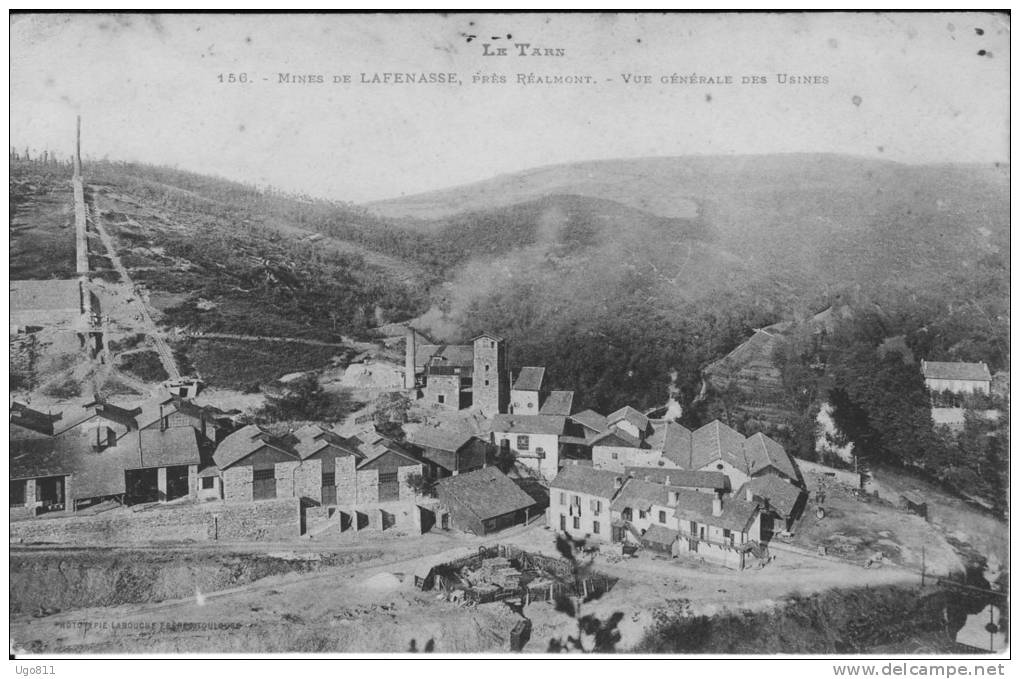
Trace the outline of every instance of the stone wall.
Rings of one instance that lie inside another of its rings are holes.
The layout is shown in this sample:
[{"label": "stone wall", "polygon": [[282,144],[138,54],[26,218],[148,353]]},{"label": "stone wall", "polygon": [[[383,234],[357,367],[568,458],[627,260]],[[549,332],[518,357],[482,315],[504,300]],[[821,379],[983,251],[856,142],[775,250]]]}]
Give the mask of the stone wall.
[{"label": "stone wall", "polygon": [[[324,461],[317,459],[310,459],[302,462],[294,471],[294,495],[300,498],[306,498],[318,502],[322,502],[322,477]],[[278,490],[278,497],[282,494]]]},{"label": "stone wall", "polygon": [[299,537],[301,514],[299,499],[289,498],[242,504],[207,503],[177,507],[162,507],[139,511],[124,508],[94,515],[31,519],[11,522],[10,527],[10,542],[41,542],[82,545],[98,545],[140,542],[229,540],[279,540]]},{"label": "stone wall", "polygon": [[354,503],[359,505],[377,503],[379,500],[379,478],[378,471],[373,469],[359,470],[356,475],[356,496],[354,499]]},{"label": "stone wall", "polygon": [[253,495],[252,489],[253,477],[253,471],[251,467],[243,466],[237,466],[227,469],[222,472],[223,491],[223,497],[226,502],[248,502],[252,501]]},{"label": "stone wall", "polygon": [[350,456],[335,458],[335,478],[336,486],[337,504],[341,506],[350,506],[356,503],[358,486],[357,482],[356,461],[354,456]]},{"label": "stone wall", "polygon": [[[458,410],[460,399],[460,375],[428,375],[425,393],[425,404],[429,407],[440,409]],[[443,396],[443,403],[439,401],[439,396]]]},{"label": "stone wall", "polygon": [[287,462],[277,462],[274,467],[276,482],[276,498],[296,497],[295,488],[295,474],[301,463],[300,461],[289,461]]}]

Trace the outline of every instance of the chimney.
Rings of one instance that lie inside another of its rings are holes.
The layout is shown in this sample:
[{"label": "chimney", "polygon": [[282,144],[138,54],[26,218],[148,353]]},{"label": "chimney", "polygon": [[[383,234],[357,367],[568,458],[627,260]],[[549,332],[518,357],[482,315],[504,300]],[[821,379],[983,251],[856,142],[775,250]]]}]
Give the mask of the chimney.
[{"label": "chimney", "polygon": [[665,477],[664,481],[665,485],[670,485],[671,478],[670,475],[667,474]]},{"label": "chimney", "polygon": [[405,372],[404,385],[406,389],[413,389],[415,385],[416,347],[416,333],[409,325],[406,332],[405,363]]},{"label": "chimney", "polygon": [[623,479],[620,477],[616,477],[615,480],[615,488],[617,491],[621,489],[623,485]]},{"label": "chimney", "polygon": [[746,487],[746,501],[750,503],[754,501],[753,498],[753,494],[752,490],[750,486]]},{"label": "chimney", "polygon": [[713,516],[717,517],[721,516],[722,512],[722,500],[717,495],[713,499],[712,510]]}]

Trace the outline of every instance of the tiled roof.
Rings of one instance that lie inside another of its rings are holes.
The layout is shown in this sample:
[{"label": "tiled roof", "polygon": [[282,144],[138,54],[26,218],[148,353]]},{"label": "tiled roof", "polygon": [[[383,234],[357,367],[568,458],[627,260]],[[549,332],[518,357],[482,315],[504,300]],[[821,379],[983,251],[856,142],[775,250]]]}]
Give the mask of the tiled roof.
[{"label": "tiled roof", "polygon": [[544,377],[545,367],[522,367],[520,372],[516,380],[513,384],[512,389],[520,391],[540,391]]},{"label": "tiled roof", "polygon": [[922,371],[925,379],[958,380],[981,381],[991,381],[991,376],[986,364],[982,363],[954,362],[936,362],[922,361]]},{"label": "tiled roof", "polygon": [[677,538],[677,530],[658,524],[652,524],[640,538],[644,541],[662,545],[671,545]]},{"label": "tiled roof", "polygon": [[539,413],[543,415],[568,416],[571,414],[574,396],[574,391],[551,391],[545,398],[540,408]]},{"label": "tiled roof", "polygon": [[460,505],[465,507],[482,520],[500,516],[530,507],[535,504],[533,499],[504,474],[494,467],[485,468],[440,479],[436,484],[436,489],[441,501],[448,495],[457,499]]},{"label": "tiled roof", "polygon": [[664,433],[662,447],[664,457],[681,467],[689,467],[691,462],[692,436],[691,431],[676,422],[669,422],[664,425]]},{"label": "tiled roof", "polygon": [[695,491],[683,490],[678,492],[678,503],[673,514],[682,521],[695,521],[722,528],[741,532],[746,529],[758,510],[758,505],[754,503],[749,503],[734,497],[724,500],[722,506],[722,514],[718,516],[713,516],[713,496]]},{"label": "tiled roof", "polygon": [[638,467],[630,466],[626,468],[626,473],[636,479],[641,479],[655,483],[686,488],[707,488],[726,491],[730,490],[729,478],[723,473],[715,471],[698,471],[653,467]]},{"label": "tiled roof", "polygon": [[570,419],[588,429],[599,433],[603,433],[609,430],[607,418],[594,410],[588,409],[577,413],[570,415]]},{"label": "tiled roof", "polygon": [[432,364],[439,366],[468,367],[473,367],[474,355],[473,345],[444,345],[422,344],[415,347],[415,362],[417,371],[422,371],[427,365]]},{"label": "tiled roof", "polygon": [[653,505],[668,506],[668,496],[670,488],[661,484],[649,482],[635,478],[630,478],[611,503],[611,510],[616,511],[622,511],[626,506],[642,510],[647,510]]},{"label": "tiled roof", "polygon": [[645,431],[649,425],[649,421],[647,417],[629,405],[624,407],[614,412],[607,416],[608,423],[612,425],[622,420],[626,420],[634,426],[640,431]]},{"label": "tiled roof", "polygon": [[496,414],[492,419],[491,429],[493,433],[545,434],[558,435],[564,433],[566,418],[562,416],[534,415]]},{"label": "tiled roof", "polygon": [[627,432],[614,426],[610,430],[591,439],[591,445],[595,445],[619,447],[631,447],[635,448],[648,447],[642,445],[641,440]]},{"label": "tiled roof", "polygon": [[200,461],[197,430],[190,427],[175,427],[164,430],[152,429],[128,434],[117,443],[118,447],[123,446],[131,452],[126,454],[134,460],[134,449],[138,451],[138,468],[190,465],[198,465]]},{"label": "tiled roof", "polygon": [[771,467],[785,475],[792,480],[798,480],[799,476],[792,460],[783,447],[779,443],[759,432],[746,439],[744,445],[745,456],[748,474],[753,475],[767,468]]},{"label": "tiled roof", "polygon": [[746,498],[746,492],[750,490],[755,500],[765,501],[783,517],[790,517],[793,513],[803,491],[799,488],[774,475],[767,475],[749,480],[736,494],[737,499]]},{"label": "tiled roof", "polygon": [[431,448],[439,450],[454,452],[466,445],[474,437],[469,433],[430,426],[423,426],[416,428],[408,428],[405,439],[409,444],[424,448]]},{"label": "tiled roof", "polygon": [[226,437],[218,446],[213,456],[216,465],[222,470],[227,468],[264,446],[268,446],[297,458],[299,457],[297,453],[281,442],[276,440],[269,434],[256,425],[248,425]]},{"label": "tiled roof", "polygon": [[616,494],[618,481],[622,483],[625,477],[621,474],[584,465],[572,465],[568,464],[562,468],[550,484],[551,488],[587,494],[602,498],[611,498]]},{"label": "tiled roof", "polygon": [[709,464],[720,460],[728,463],[738,469],[746,470],[746,463],[744,457],[744,437],[738,432],[719,421],[715,420],[692,432],[692,458],[690,464],[690,469],[700,469]]}]

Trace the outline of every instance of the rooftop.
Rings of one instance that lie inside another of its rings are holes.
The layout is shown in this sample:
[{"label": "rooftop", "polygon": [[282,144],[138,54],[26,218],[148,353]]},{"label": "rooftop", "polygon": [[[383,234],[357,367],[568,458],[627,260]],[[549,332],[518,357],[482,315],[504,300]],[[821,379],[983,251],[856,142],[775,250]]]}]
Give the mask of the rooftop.
[{"label": "rooftop", "polygon": [[612,425],[624,420],[630,423],[640,431],[645,431],[649,425],[649,419],[631,406],[625,406],[607,416],[608,425]]},{"label": "rooftop", "polygon": [[546,396],[540,408],[539,412],[543,415],[568,416],[571,414],[574,396],[574,391],[550,391]]},{"label": "rooftop", "polygon": [[506,433],[560,435],[565,431],[566,416],[537,415],[497,414],[492,418],[491,431],[495,433]]},{"label": "rooftop", "polygon": [[630,466],[625,469],[628,476],[659,484],[676,486],[686,488],[707,488],[726,491],[730,490],[729,478],[723,473],[716,471],[698,471],[653,467],[638,467]]},{"label": "rooftop", "polygon": [[599,433],[604,433],[609,430],[609,425],[606,417],[591,409],[587,409],[577,413],[570,415],[570,419],[590,430]]},{"label": "rooftop", "polygon": [[504,474],[494,467],[485,468],[441,479],[435,484],[441,500],[446,495],[455,497],[459,503],[482,520],[493,518],[528,508],[535,504],[533,499]]},{"label": "rooftop", "polygon": [[752,479],[743,485],[735,495],[739,498],[746,498],[746,492],[750,490],[755,500],[765,502],[784,517],[791,517],[803,492],[801,489],[774,475],[768,475]]},{"label": "rooftop", "polygon": [[524,391],[540,391],[544,377],[545,367],[522,367],[518,376],[512,387],[513,390]]},{"label": "rooftop", "polygon": [[625,478],[622,474],[606,470],[596,469],[586,465],[576,465],[568,464],[561,469],[550,485],[551,488],[581,493],[603,498],[611,498],[617,493],[617,482],[622,483]]},{"label": "rooftop", "polygon": [[247,425],[226,437],[217,447],[213,456],[215,464],[222,470],[240,461],[252,453],[265,446],[269,446],[298,458],[297,453],[281,442],[276,440],[269,434],[256,425]]},{"label": "rooftop", "polygon": [[922,361],[922,375],[927,379],[986,381],[991,381],[991,376],[986,363],[950,362],[938,362]]}]

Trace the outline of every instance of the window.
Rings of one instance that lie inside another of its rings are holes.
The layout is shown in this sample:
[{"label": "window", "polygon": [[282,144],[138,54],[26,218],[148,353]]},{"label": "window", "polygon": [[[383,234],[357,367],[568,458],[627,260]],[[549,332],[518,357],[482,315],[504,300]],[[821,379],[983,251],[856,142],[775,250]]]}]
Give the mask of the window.
[{"label": "window", "polygon": [[601,500],[591,500],[590,505],[592,511],[594,515],[599,515],[601,511]]},{"label": "window", "polygon": [[335,486],[335,472],[328,473],[322,473],[322,486]]},{"label": "window", "polygon": [[257,469],[253,471],[253,481],[266,481],[275,479],[275,473],[274,469]]},{"label": "window", "polygon": [[717,470],[722,470],[724,469],[724,465],[720,463],[716,465]]},{"label": "window", "polygon": [[600,533],[600,524],[598,521],[594,521],[593,524],[593,531],[596,535]]},{"label": "window", "polygon": [[380,472],[378,476],[379,482],[380,484],[391,483],[397,483],[398,479],[397,472]]},{"label": "window", "polygon": [[573,528],[576,529],[580,529],[580,518],[575,516],[574,518],[573,516]]},{"label": "window", "polygon": [[730,529],[723,529],[723,537],[728,539],[731,535],[731,533]]},{"label": "window", "polygon": [[562,515],[560,517],[560,530],[565,531],[566,529],[566,516]]},{"label": "window", "polygon": [[484,369],[485,371],[489,371],[490,369],[490,364],[485,364]]},{"label": "window", "polygon": [[215,489],[215,477],[210,476],[202,478],[202,489],[206,490]]},{"label": "window", "polygon": [[613,460],[617,460],[618,458],[618,453],[614,452],[611,455],[611,456]]},{"label": "window", "polygon": [[581,503],[581,499],[579,495],[573,495],[571,500],[573,505],[579,507],[580,507]]},{"label": "window", "polygon": [[646,519],[647,517],[647,512],[644,510],[639,510],[639,518],[642,519]]},{"label": "window", "polygon": [[562,492],[561,491],[559,495],[560,501],[560,505],[565,505],[567,504],[566,497],[566,493]]},{"label": "window", "polygon": [[487,379],[485,380],[484,381],[484,386],[488,386],[490,385],[490,381]]},{"label": "window", "polygon": [[10,481],[10,501],[9,503],[11,507],[24,506],[26,502],[26,494],[27,482],[23,480],[21,481]]},{"label": "window", "polygon": [[545,452],[543,448],[538,446],[535,450],[536,456],[540,459],[545,459]]},{"label": "window", "polygon": [[533,408],[533,403],[529,402],[527,405],[528,410]]},{"label": "window", "polygon": [[517,444],[516,446],[518,450],[529,450],[530,445],[529,436],[527,435],[517,435]]},{"label": "window", "polygon": [[661,525],[666,523],[666,512],[661,510],[658,513],[658,521]]},{"label": "window", "polygon": [[437,394],[437,401],[440,405],[445,403],[445,395],[441,394]]}]

